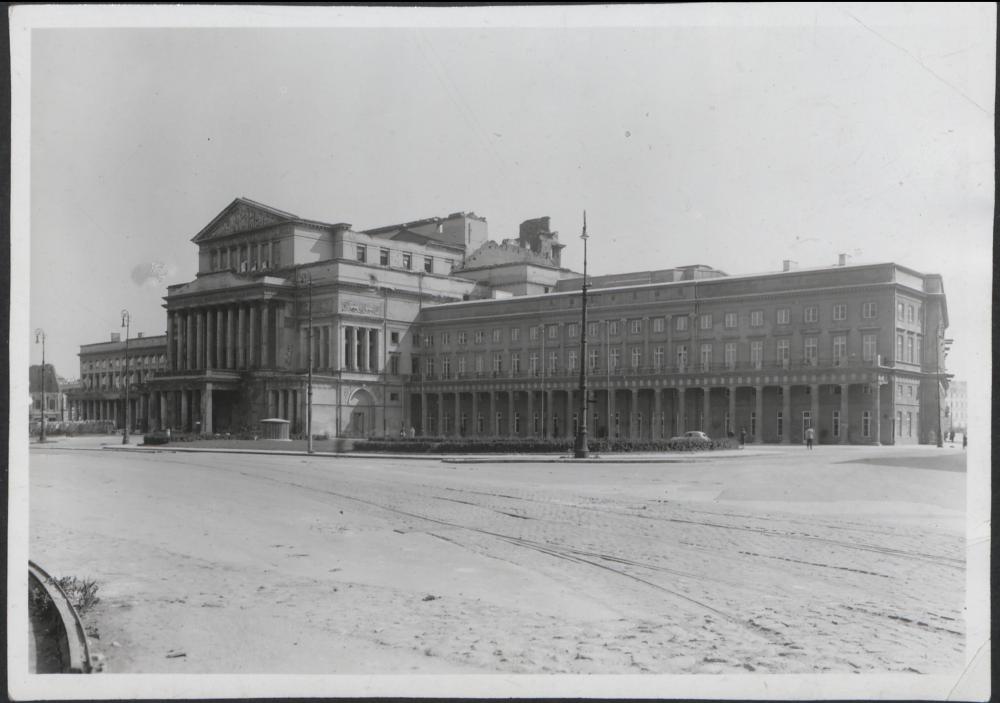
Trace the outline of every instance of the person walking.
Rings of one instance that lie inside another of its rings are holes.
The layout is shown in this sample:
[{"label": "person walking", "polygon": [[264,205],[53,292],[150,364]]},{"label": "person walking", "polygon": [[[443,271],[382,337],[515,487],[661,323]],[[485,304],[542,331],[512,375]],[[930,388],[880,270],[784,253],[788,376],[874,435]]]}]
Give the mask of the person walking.
[{"label": "person walking", "polygon": [[745,427],[740,429],[739,442],[740,447],[743,447],[745,445],[746,437],[747,433]]},{"label": "person walking", "polygon": [[815,430],[811,427],[806,430],[806,444],[808,449],[811,450],[813,449],[813,445],[815,438]]},{"label": "person walking", "polygon": [[967,431],[963,432],[962,447],[964,451],[967,447],[968,435]]}]

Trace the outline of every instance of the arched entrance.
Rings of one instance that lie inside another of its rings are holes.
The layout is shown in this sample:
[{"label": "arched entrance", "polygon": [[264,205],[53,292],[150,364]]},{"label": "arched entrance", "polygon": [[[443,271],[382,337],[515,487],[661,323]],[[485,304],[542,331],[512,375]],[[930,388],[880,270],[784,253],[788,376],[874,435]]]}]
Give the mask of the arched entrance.
[{"label": "arched entrance", "polygon": [[347,437],[369,437],[381,432],[381,428],[376,426],[378,405],[374,396],[366,389],[362,388],[355,391],[350,397],[345,410],[345,422],[343,435]]}]

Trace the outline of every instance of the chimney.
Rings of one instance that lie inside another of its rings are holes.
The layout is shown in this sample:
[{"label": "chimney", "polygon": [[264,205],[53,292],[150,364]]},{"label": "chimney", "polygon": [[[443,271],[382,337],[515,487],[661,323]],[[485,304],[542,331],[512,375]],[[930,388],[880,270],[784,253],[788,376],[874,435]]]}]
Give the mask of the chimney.
[{"label": "chimney", "polygon": [[110,336],[111,336],[111,342],[121,342],[121,337],[120,333],[114,332],[112,332]]},{"label": "chimney", "polygon": [[838,259],[838,266],[843,266],[847,265],[847,261],[849,257],[849,255],[845,253],[840,253]]},{"label": "chimney", "polygon": [[782,272],[787,272],[792,270],[796,267],[798,262],[791,260],[786,260],[783,260]]}]

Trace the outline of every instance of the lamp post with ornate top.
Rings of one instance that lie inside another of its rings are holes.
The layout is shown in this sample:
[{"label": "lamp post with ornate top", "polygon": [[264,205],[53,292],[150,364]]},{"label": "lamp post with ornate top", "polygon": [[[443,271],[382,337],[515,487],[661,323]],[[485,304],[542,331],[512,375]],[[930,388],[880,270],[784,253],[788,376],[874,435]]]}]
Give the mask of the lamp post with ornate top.
[{"label": "lamp post with ornate top", "polygon": [[584,248],[582,294],[581,352],[580,389],[580,419],[575,443],[574,458],[589,458],[589,450],[587,439],[588,388],[587,383],[587,339],[588,335],[587,322],[587,292],[588,288],[587,275],[587,245],[588,237],[586,225],[586,214],[584,210],[582,237]]}]

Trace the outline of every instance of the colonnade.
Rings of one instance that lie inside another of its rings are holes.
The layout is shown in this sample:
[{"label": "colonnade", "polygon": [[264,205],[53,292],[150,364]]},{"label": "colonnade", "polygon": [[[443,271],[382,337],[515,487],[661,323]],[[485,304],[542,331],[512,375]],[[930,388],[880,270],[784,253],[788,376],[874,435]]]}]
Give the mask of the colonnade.
[{"label": "colonnade", "polygon": [[[593,389],[587,423],[589,436],[623,439],[668,439],[690,430],[701,430],[713,438],[738,437],[744,429],[750,442],[801,442],[806,428],[816,428],[818,440],[829,443],[874,442],[879,435],[879,390],[866,383],[710,385],[600,387]],[[425,435],[501,437],[573,437],[577,432],[580,408],[579,390],[565,388],[533,389],[500,386],[486,390],[453,388],[430,391],[411,390],[411,425]]]},{"label": "colonnade", "polygon": [[167,366],[170,371],[268,368],[275,365],[275,355],[281,347],[281,334],[285,321],[285,305],[279,302],[258,301],[219,306],[168,311],[167,340]]}]

